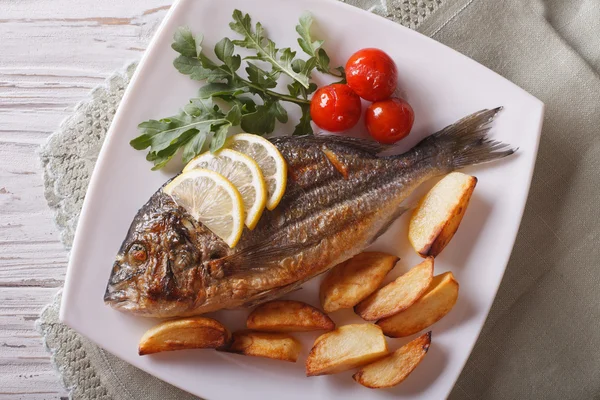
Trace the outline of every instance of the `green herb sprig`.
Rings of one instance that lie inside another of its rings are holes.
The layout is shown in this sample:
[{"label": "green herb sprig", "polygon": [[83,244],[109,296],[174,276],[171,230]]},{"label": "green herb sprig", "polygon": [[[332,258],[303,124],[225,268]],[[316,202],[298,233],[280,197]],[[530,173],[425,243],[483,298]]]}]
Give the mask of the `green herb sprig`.
[{"label": "green herb sprig", "polygon": [[[162,169],[179,150],[183,149],[182,159],[185,164],[207,147],[214,152],[223,146],[230,128],[238,126],[246,132],[261,135],[273,133],[277,122],[286,123],[289,115],[281,102],[294,103],[301,108],[302,114],[293,134],[312,134],[309,97],[318,87],[311,79],[314,70],[345,79],[343,67],[330,69],[330,59],[323,47],[324,40],[314,40],[309,32],[314,19],[307,13],[303,14],[296,28],[299,47],[310,57],[305,60],[297,57],[296,52],[288,48],[279,48],[267,35],[260,21],[253,26],[249,15],[235,9],[230,28],[243,38],[234,40],[225,37],[214,46],[214,54],[219,62],[214,62],[202,47],[202,35],[194,36],[188,27],[180,27],[175,33],[172,47],[179,55],[172,63],[179,72],[205,84],[199,89],[197,98],[192,99],[177,115],[167,118],[142,122],[138,127],[141,134],[129,143],[137,150],[149,149],[146,159],[154,163],[153,170]],[[235,54],[235,46],[251,50],[254,54],[245,58],[245,78],[239,73],[242,63],[241,55]],[[287,85],[288,93],[274,91],[282,74],[290,78],[292,82]]]}]

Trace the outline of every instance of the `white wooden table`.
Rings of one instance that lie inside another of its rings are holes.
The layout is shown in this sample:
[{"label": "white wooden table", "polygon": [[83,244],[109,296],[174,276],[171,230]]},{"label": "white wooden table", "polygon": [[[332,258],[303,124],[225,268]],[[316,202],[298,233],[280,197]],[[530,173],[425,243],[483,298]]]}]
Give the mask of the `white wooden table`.
[{"label": "white wooden table", "polygon": [[43,307],[63,284],[67,257],[44,196],[40,165],[37,154],[38,148],[80,101],[84,100],[91,89],[100,84],[115,70],[140,57],[149,39],[171,4],[171,0],[0,0],[0,399],[59,399],[67,396],[34,327],[34,323]]}]

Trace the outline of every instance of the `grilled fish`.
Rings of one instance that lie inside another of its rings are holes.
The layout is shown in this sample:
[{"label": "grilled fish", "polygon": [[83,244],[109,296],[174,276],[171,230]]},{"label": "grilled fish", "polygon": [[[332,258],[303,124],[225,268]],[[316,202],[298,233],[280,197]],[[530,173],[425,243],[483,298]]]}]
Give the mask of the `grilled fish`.
[{"label": "grilled fish", "polygon": [[381,157],[377,155],[385,148],[371,141],[335,136],[279,137],[271,140],[288,163],[288,188],[277,209],[264,213],[254,231],[245,230],[238,245],[232,249],[159,189],[137,213],[116,258],[104,297],[106,303],[119,310],[147,317],[189,316],[223,309],[255,304],[278,297],[297,288],[303,283],[362,251],[378,237],[406,210],[401,204],[415,188],[429,179],[463,167],[502,158],[515,152],[509,146],[488,138],[489,125],[499,110],[495,109],[475,113],[424,139],[411,150],[401,155]]}]

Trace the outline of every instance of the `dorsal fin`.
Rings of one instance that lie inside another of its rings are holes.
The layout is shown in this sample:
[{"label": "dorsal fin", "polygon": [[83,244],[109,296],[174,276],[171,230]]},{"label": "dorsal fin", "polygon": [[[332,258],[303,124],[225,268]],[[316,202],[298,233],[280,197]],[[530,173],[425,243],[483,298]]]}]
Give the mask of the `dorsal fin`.
[{"label": "dorsal fin", "polygon": [[328,144],[338,144],[349,148],[367,153],[372,155],[376,155],[386,150],[390,147],[371,140],[361,138],[344,136],[329,134],[316,134],[314,135],[288,136],[272,138],[271,141],[274,143],[281,140],[300,140],[306,143],[311,142],[317,144],[327,145]]}]

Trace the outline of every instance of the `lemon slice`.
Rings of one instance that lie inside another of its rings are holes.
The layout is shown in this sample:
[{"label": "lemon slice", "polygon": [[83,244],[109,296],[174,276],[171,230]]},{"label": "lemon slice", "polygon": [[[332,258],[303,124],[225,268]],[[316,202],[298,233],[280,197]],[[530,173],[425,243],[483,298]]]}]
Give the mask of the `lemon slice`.
[{"label": "lemon slice", "polygon": [[245,219],[245,224],[249,229],[253,229],[259,220],[265,206],[267,198],[267,192],[265,182],[259,165],[249,157],[239,152],[228,149],[224,149],[215,154],[208,152],[199,155],[189,162],[183,170],[184,173],[191,170],[199,168],[204,168],[221,174],[233,184],[239,192],[242,198],[246,212]]},{"label": "lemon slice", "polygon": [[287,165],[283,157],[277,148],[269,141],[257,135],[243,133],[232,136],[227,142],[226,147],[244,154],[253,159],[259,166],[263,174],[267,189],[268,194],[266,206],[269,210],[273,210],[279,203],[285,191],[287,180]]},{"label": "lemon slice", "polygon": [[219,173],[205,169],[193,169],[178,176],[163,188],[163,192],[171,196],[177,204],[185,208],[190,214],[223,240],[232,248],[238,243],[244,227],[244,205],[240,194],[233,184]]}]

